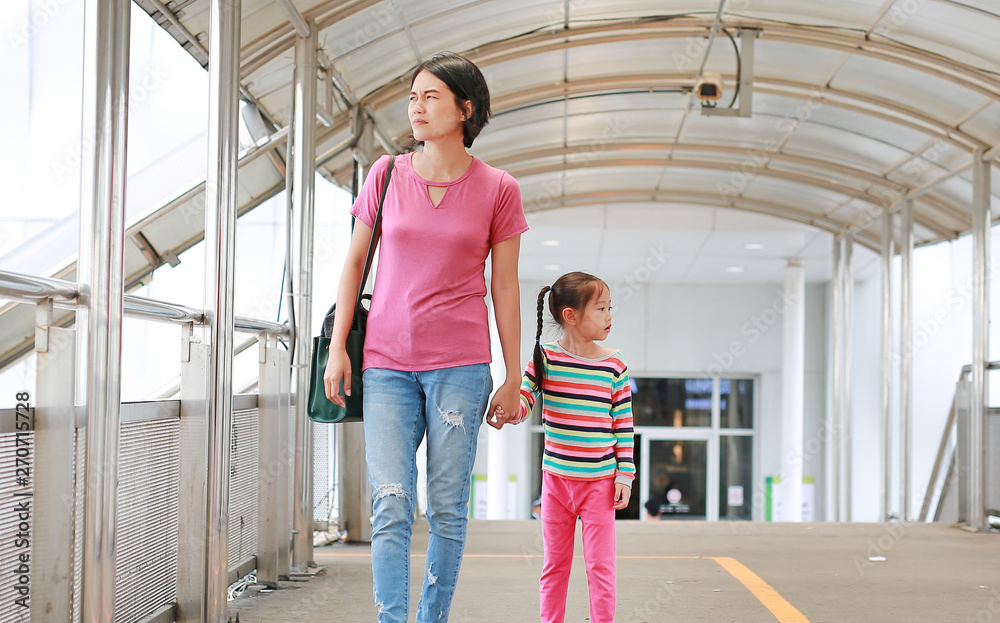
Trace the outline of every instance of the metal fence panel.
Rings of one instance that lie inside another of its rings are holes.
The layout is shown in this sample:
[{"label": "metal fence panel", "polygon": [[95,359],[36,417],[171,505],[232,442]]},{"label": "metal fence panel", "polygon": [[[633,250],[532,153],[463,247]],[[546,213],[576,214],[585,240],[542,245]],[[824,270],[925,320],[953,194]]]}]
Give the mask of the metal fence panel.
[{"label": "metal fence panel", "polygon": [[229,542],[228,563],[230,570],[256,554],[257,544],[258,428],[258,409],[234,410],[232,423],[229,505]]}]

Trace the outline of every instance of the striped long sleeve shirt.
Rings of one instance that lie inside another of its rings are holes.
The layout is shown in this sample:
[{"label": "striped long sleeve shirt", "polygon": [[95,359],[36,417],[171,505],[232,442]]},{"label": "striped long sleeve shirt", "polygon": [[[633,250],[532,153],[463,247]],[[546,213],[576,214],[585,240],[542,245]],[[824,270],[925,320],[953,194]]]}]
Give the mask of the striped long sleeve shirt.
[{"label": "striped long sleeve shirt", "polygon": [[562,477],[586,480],[594,480],[614,476],[617,482],[631,485],[635,475],[633,419],[631,405],[631,386],[626,365],[619,350],[601,359],[585,359],[567,352],[556,343],[542,344],[546,361],[545,377],[542,389],[537,386],[533,361],[529,360],[520,389],[520,405],[517,423],[527,419],[536,400],[542,395],[542,418],[545,442],[542,469]]}]

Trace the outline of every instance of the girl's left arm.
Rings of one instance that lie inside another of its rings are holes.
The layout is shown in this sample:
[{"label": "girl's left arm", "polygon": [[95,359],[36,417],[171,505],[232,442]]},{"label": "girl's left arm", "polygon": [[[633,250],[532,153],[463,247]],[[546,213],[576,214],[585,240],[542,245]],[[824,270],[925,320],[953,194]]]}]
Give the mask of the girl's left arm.
[{"label": "girl's left arm", "polygon": [[[521,379],[520,358],[520,306],[518,272],[518,264],[520,235],[516,235],[492,246],[491,281],[491,293],[497,327],[504,359],[506,374],[505,382],[494,394],[487,412],[487,422],[498,430],[504,424],[517,418],[519,407],[519,392]],[[496,421],[492,419],[498,406],[502,411],[496,414]]]}]

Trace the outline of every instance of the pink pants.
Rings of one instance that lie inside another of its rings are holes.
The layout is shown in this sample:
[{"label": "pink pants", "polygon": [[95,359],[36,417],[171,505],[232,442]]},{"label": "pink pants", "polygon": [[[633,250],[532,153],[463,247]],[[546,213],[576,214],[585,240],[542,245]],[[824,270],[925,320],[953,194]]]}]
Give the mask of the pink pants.
[{"label": "pink pants", "polygon": [[563,478],[543,471],[541,506],[544,546],[544,563],[540,583],[540,611],[542,623],[564,623],[568,586],[573,557],[576,521],[578,516],[582,519],[582,532],[590,601],[591,623],[613,623],[616,603],[615,512],[613,508],[615,487],[614,477],[590,482]]}]

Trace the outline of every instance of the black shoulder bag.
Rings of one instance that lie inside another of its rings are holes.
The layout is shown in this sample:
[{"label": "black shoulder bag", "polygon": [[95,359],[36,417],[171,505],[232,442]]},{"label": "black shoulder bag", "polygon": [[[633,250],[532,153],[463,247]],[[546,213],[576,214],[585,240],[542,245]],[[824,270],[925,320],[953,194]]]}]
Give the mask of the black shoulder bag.
[{"label": "black shoulder bag", "polygon": [[[371,296],[363,293],[381,232],[381,223],[383,206],[395,160],[390,154],[389,166],[381,190],[371,239],[355,302],[353,320],[346,342],[346,350],[350,359],[352,372],[351,395],[345,397],[345,407],[341,407],[326,398],[323,378],[329,357],[330,338],[334,322],[336,302],[330,309],[324,319],[321,335],[313,338],[307,413],[311,420],[324,423],[359,422],[363,420],[363,386],[362,379],[363,353],[368,311],[362,304],[363,299],[371,300]],[[343,379],[337,391],[343,394]]]}]

